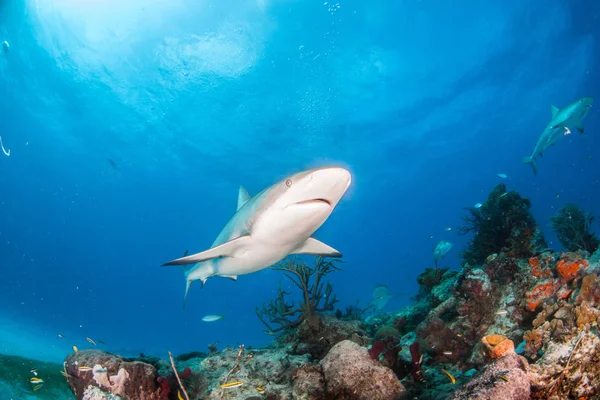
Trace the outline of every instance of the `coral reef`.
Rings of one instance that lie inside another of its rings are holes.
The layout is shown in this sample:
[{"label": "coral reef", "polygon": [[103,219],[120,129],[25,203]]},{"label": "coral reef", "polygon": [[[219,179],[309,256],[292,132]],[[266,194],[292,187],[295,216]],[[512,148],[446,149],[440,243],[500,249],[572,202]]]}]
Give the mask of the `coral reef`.
[{"label": "coral reef", "polygon": [[278,332],[272,344],[265,349],[227,348],[221,351],[212,343],[208,353],[196,352],[181,355],[171,364],[155,357],[125,359],[107,353],[83,351],[69,356],[66,361],[67,381],[78,399],[178,399],[179,389],[173,370],[177,370],[191,399],[288,400],[378,399],[389,400],[405,398],[424,399],[600,399],[600,249],[592,255],[578,244],[575,251],[560,253],[547,249],[537,224],[529,212],[530,202],[499,184],[479,209],[470,209],[469,225],[463,232],[474,230],[475,236],[463,254],[466,262],[459,270],[428,268],[418,277],[419,290],[412,305],[394,312],[367,314],[357,305],[333,311],[337,300],[324,277],[338,268],[330,261],[317,257],[313,267],[298,259],[289,259],[276,266],[300,289],[301,299],[298,305],[288,299],[291,294],[279,289],[277,298],[255,312],[271,333]]},{"label": "coral reef", "polygon": [[586,213],[578,206],[574,204],[565,204],[556,215],[550,218],[553,228],[556,233],[558,238],[563,246],[567,251],[574,252],[579,250],[583,250],[592,253],[597,250],[600,242],[590,230],[594,217]]},{"label": "coral reef", "polygon": [[467,225],[458,231],[463,235],[474,231],[475,235],[469,245],[462,253],[463,260],[471,265],[481,265],[489,255],[503,251],[512,256],[518,258],[529,257],[546,246],[543,236],[529,210],[531,205],[529,200],[520,196],[516,191],[507,192],[505,184],[499,184],[490,193],[487,200],[478,208],[468,208],[469,215],[463,217]]},{"label": "coral reef", "polygon": [[[290,294],[279,287],[277,298],[262,306],[262,310],[256,307],[256,315],[271,332],[277,332],[300,325],[303,321],[314,313],[318,312],[333,311],[337,298],[332,294],[333,289],[330,283],[324,284],[323,279],[328,273],[341,269],[335,265],[338,259],[327,260],[321,257],[315,257],[313,268],[297,257],[292,257],[281,262],[271,269],[283,271],[288,278],[301,290],[302,298],[299,305],[295,306],[294,302],[286,303],[285,296]],[[323,305],[320,304],[323,299]]]}]

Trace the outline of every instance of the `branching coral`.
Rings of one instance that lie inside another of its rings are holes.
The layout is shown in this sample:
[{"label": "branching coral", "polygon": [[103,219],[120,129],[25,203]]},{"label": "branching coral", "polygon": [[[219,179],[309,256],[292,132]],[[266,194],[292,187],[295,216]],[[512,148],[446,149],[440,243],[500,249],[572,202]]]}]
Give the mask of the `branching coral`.
[{"label": "branching coral", "polygon": [[333,311],[335,305],[338,301],[332,291],[332,286],[328,281],[325,285],[323,278],[332,271],[341,270],[335,264],[338,259],[326,260],[321,257],[315,257],[314,266],[310,266],[299,258],[293,257],[283,261],[271,269],[282,271],[302,292],[302,299],[299,305],[295,306],[294,302],[287,303],[284,297],[291,294],[279,288],[277,298],[262,306],[262,310],[256,307],[256,315],[271,332],[278,332],[288,328],[298,326],[302,321],[315,312]]},{"label": "branching coral", "polygon": [[556,215],[550,218],[552,226],[558,237],[562,245],[569,251],[573,252],[579,250],[584,250],[592,253],[599,247],[599,241],[590,230],[594,217],[584,212],[581,208],[574,204],[565,204]]},{"label": "branching coral", "polygon": [[533,255],[536,247],[545,247],[546,245],[534,219],[529,210],[531,205],[529,200],[521,197],[516,191],[507,192],[505,184],[499,184],[493,189],[485,203],[479,208],[468,208],[469,214],[463,217],[466,223],[465,227],[460,228],[459,233],[464,234],[475,232],[474,237],[467,248],[462,253],[463,259],[471,265],[481,265],[489,255],[503,251],[509,252],[512,257],[528,257]]}]

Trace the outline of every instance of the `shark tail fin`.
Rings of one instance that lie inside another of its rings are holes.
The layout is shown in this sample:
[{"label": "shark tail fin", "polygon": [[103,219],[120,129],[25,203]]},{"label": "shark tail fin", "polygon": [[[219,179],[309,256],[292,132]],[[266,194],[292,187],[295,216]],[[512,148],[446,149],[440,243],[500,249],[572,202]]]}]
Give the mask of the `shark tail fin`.
[{"label": "shark tail fin", "polygon": [[523,159],[522,157],[522,162],[526,164],[531,164],[533,169],[534,175],[535,176],[537,176],[537,165],[534,158],[532,157],[524,157]]}]

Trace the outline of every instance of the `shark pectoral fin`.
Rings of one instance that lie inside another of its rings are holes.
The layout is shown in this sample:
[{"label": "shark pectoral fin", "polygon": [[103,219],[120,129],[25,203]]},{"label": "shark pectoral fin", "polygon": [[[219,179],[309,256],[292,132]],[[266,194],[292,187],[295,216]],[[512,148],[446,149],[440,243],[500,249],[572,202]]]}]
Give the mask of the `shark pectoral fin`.
[{"label": "shark pectoral fin", "polygon": [[551,107],[551,112],[553,118],[559,111],[559,108],[553,105],[549,106]]},{"label": "shark pectoral fin", "polygon": [[219,276],[237,281],[238,276],[236,275],[227,275],[219,274]]},{"label": "shark pectoral fin", "polygon": [[244,235],[212,248],[205,251],[171,261],[164,264],[162,266],[184,265],[197,263],[219,257],[233,257],[237,251],[247,247],[251,244],[251,239],[250,235]]},{"label": "shark pectoral fin", "polygon": [[580,133],[584,134],[584,128],[581,121],[577,121],[574,125],[574,126]]},{"label": "shark pectoral fin", "polygon": [[238,196],[237,210],[238,210],[251,199],[251,197],[246,189],[242,186],[240,186]]},{"label": "shark pectoral fin", "polygon": [[313,238],[308,238],[305,242],[291,252],[290,254],[306,254],[322,256],[335,257],[342,257],[341,253],[335,249]]}]

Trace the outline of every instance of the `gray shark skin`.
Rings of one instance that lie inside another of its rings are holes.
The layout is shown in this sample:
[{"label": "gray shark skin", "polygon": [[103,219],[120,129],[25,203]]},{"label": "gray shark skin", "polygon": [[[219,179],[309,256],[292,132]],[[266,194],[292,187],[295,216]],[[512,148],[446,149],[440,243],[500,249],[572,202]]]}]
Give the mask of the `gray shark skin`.
[{"label": "gray shark skin", "polygon": [[551,110],[552,116],[551,120],[546,127],[538,140],[531,156],[522,158],[522,162],[526,164],[531,164],[533,169],[534,175],[537,175],[537,165],[535,160],[537,156],[543,156],[543,152],[549,147],[556,144],[557,140],[566,134],[570,133],[570,129],[577,129],[579,132],[584,133],[584,129],[582,121],[588,113],[592,106],[593,102],[593,97],[583,97],[561,109],[551,105]]},{"label": "gray shark skin", "polygon": [[339,167],[326,167],[304,171],[293,175],[267,188],[252,198],[242,186],[239,191],[237,211],[226,225],[208,250],[168,262],[162,266],[180,265],[189,266],[184,268],[186,283],[184,306],[191,283],[195,280],[200,280],[203,287],[208,277],[219,276],[236,280],[239,275],[252,273],[269,267],[291,254],[304,254],[334,257],[341,257],[341,253],[329,246],[311,237],[318,228],[325,222],[348,188],[351,182],[351,175],[347,170]]}]

